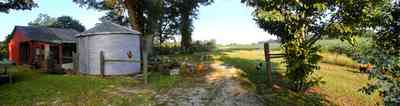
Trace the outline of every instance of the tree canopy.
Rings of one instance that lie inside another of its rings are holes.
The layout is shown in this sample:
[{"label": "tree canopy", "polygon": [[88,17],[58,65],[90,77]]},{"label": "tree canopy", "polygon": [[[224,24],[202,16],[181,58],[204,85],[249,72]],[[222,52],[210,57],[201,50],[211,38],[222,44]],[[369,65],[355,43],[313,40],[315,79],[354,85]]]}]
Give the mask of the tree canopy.
[{"label": "tree canopy", "polygon": [[0,2],[0,12],[7,13],[9,13],[10,10],[30,10],[35,7],[37,7],[37,4],[32,0],[3,0],[1,1]]},{"label": "tree canopy", "polygon": [[384,19],[380,20],[378,24],[375,29],[377,33],[373,38],[374,42],[375,42],[371,48],[368,48],[361,51],[362,58],[360,59],[369,63],[374,64],[374,68],[372,70],[369,74],[369,78],[373,81],[361,90],[370,95],[371,94],[376,91],[382,96],[384,101],[386,105],[396,105],[400,103],[400,79],[399,81],[400,75],[400,34],[399,29],[400,31],[400,6],[399,2],[395,2],[387,8],[382,11],[384,13],[382,17],[386,17]]},{"label": "tree canopy", "polygon": [[62,28],[69,28],[77,30],[78,32],[82,32],[85,31],[85,27],[77,20],[76,20],[69,16],[60,16],[62,17],[58,17],[54,24],[49,27]]},{"label": "tree canopy", "polygon": [[62,28],[69,28],[77,30],[78,32],[82,32],[85,31],[85,27],[77,20],[76,20],[69,16],[63,16],[56,18],[51,17],[46,14],[39,14],[38,18],[35,19],[35,20],[28,23],[29,26],[41,26],[45,27]]},{"label": "tree canopy", "polygon": [[332,0],[330,1],[308,0],[242,0],[242,2],[250,6],[255,7],[254,15],[255,19],[259,26],[261,28],[268,32],[277,36],[281,39],[282,46],[286,55],[287,71],[287,76],[293,84],[293,89],[299,91],[303,90],[310,85],[313,85],[315,81],[309,79],[315,69],[318,69],[318,62],[321,57],[318,54],[319,46],[314,43],[323,37],[323,36],[332,34],[344,38],[351,38],[351,36],[356,35],[369,27],[373,26],[373,21],[372,20],[379,19],[381,14],[380,9],[385,6],[388,2],[384,0],[380,1],[370,0]]},{"label": "tree canopy", "polygon": [[193,20],[197,18],[198,14],[199,8],[201,5],[209,5],[213,3],[213,0],[172,0],[172,7],[175,7],[178,12],[180,18],[179,27],[180,32],[181,36],[181,47],[184,49],[189,49],[192,42],[192,40],[193,24]]}]

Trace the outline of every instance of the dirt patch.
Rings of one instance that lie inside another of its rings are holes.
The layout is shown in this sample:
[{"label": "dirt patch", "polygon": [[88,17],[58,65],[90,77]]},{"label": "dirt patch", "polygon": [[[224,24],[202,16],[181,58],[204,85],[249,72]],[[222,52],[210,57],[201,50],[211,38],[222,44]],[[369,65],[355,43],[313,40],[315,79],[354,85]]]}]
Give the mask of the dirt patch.
[{"label": "dirt patch", "polygon": [[210,73],[203,77],[200,78],[206,81],[201,84],[194,84],[194,86],[189,88],[174,88],[168,91],[164,94],[154,96],[157,104],[171,106],[251,106],[263,106],[264,104],[261,98],[257,96],[254,92],[254,85],[249,81],[246,78],[242,77],[243,73],[238,69],[226,65],[216,64],[211,64],[210,66],[212,70]]}]

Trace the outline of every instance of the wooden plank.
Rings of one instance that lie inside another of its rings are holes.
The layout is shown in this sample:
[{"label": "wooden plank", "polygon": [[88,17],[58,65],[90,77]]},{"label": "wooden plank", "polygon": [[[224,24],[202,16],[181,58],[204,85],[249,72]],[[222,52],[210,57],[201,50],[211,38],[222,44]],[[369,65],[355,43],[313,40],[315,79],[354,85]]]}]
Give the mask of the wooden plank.
[{"label": "wooden plank", "polygon": [[267,75],[269,82],[269,83],[272,87],[273,84],[272,79],[272,67],[270,59],[269,43],[264,43],[264,49],[265,59],[266,63]]},{"label": "wooden plank", "polygon": [[273,55],[286,55],[284,54],[268,54],[272,56]]},{"label": "wooden plank", "polygon": [[[77,56],[79,56],[74,52],[72,52],[72,56],[73,68],[74,71],[78,71],[79,65],[78,67],[79,61],[79,60]],[[64,58],[66,58],[65,56]]]},{"label": "wooden plank", "polygon": [[58,47],[58,52],[59,60],[59,64],[61,64],[62,66],[63,62],[63,48],[62,44],[59,44]]},{"label": "wooden plank", "polygon": [[270,56],[270,58],[284,58],[286,56]]},{"label": "wooden plank", "polygon": [[105,61],[104,56],[104,52],[102,51],[100,51],[100,72],[102,77],[105,77],[105,62],[104,59]]}]

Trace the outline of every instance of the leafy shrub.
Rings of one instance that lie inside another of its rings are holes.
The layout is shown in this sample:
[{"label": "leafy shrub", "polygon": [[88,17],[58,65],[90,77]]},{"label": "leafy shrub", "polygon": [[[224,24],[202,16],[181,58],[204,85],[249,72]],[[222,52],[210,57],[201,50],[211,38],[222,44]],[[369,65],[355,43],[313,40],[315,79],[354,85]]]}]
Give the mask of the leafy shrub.
[{"label": "leafy shrub", "polygon": [[181,47],[177,45],[169,43],[166,43],[155,47],[154,50],[155,54],[160,55],[167,55],[176,54],[189,53],[204,52],[208,52],[216,50],[216,41],[214,40],[207,40],[201,41],[200,40],[192,42],[192,47],[187,50],[185,50],[181,49]]},{"label": "leafy shrub", "polygon": [[216,41],[214,40],[209,40],[199,41],[200,40],[192,42],[192,46],[189,50],[188,52],[191,53],[199,52],[203,52],[214,51],[216,48]]},{"label": "leafy shrub", "polygon": [[363,37],[355,37],[354,40],[355,38],[354,46],[350,44],[346,41],[342,41],[338,39],[335,39],[323,40],[319,42],[318,43],[322,46],[321,51],[325,53],[325,52],[329,52],[333,53],[342,54],[347,56],[354,60],[359,60],[358,62],[361,63],[366,63],[366,61],[364,60],[360,60],[363,57],[360,57],[360,54],[366,54],[362,52],[364,52],[368,49],[371,48],[371,38]]}]

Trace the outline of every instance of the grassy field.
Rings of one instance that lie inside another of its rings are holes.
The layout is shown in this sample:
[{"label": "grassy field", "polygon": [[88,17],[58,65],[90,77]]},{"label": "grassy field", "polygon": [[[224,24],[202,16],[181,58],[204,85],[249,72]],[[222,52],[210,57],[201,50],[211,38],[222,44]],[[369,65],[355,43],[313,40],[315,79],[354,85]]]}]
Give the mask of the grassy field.
[{"label": "grassy field", "polygon": [[[323,81],[325,81],[325,83],[317,87],[320,91],[316,94],[301,94],[292,92],[289,90],[285,90],[278,92],[273,92],[267,84],[266,73],[262,71],[260,72],[255,71],[256,64],[257,64],[263,61],[263,51],[259,50],[238,50],[236,51],[232,51],[224,52],[223,54],[214,56],[219,60],[225,63],[233,65],[236,67],[241,69],[247,73],[250,80],[257,85],[257,89],[258,93],[262,94],[266,101],[272,105],[324,105],[328,104],[335,105],[356,105],[360,106],[375,105],[375,103],[380,102],[381,98],[377,95],[366,95],[358,91],[362,87],[366,85],[368,81],[368,77],[365,73],[360,73],[355,69],[347,66],[347,64],[354,64],[351,62],[344,64],[340,63],[338,66],[335,62],[325,62],[320,64],[321,68],[314,75],[323,77]],[[273,78],[274,82],[284,87],[287,82],[283,77],[285,69],[282,63],[282,59],[273,59]],[[344,59],[344,61],[349,61],[352,59],[349,59],[344,56],[337,59],[337,61]],[[331,54],[324,54],[323,56],[329,59]]]},{"label": "grassy field", "polygon": [[11,68],[11,71],[15,78],[15,83],[11,84],[4,84],[0,85],[0,104],[5,105],[133,105],[131,104],[140,105],[146,105],[152,104],[151,97],[156,93],[173,86],[179,80],[178,76],[168,76],[153,72],[149,79],[150,85],[144,85],[139,81],[128,76],[110,77],[103,78],[95,76],[71,75],[57,75],[40,73],[35,70],[33,70],[19,66]]},{"label": "grassy field", "polygon": [[[190,87],[191,83],[189,80],[179,76],[167,76],[153,71],[149,78],[149,84],[145,85],[140,81],[131,77],[127,76],[112,77],[102,78],[94,76],[72,75],[63,75],[45,74],[23,67],[18,66],[11,69],[16,81],[14,84],[4,84],[0,85],[0,104],[3,105],[129,105],[133,104],[138,105],[150,105],[154,104],[152,98],[156,94],[160,93],[176,86],[185,86]],[[285,69],[282,59],[272,59],[273,71],[273,82],[283,88],[279,91],[273,91],[268,84],[265,68],[261,71],[256,71],[256,65],[264,61],[264,52],[259,49],[246,49],[245,45],[243,48],[230,49],[226,49],[222,51],[215,52],[212,57],[217,61],[232,65],[246,72],[248,79],[255,84],[257,93],[260,94],[269,105],[285,106],[288,105],[328,105],[354,105],[363,106],[374,105],[382,99],[376,94],[371,96],[363,94],[358,90],[369,82],[366,74],[357,72],[357,69],[351,68],[357,63],[343,55],[325,52],[320,54],[323,56],[320,70],[316,71],[315,76],[322,76],[325,83],[317,87],[318,93],[299,93],[293,92],[287,89],[288,83],[284,76]],[[174,55],[178,61],[185,61],[193,63],[206,62],[201,55]],[[280,53],[278,46],[275,45],[272,53]],[[331,43],[326,45],[332,45]]]}]

